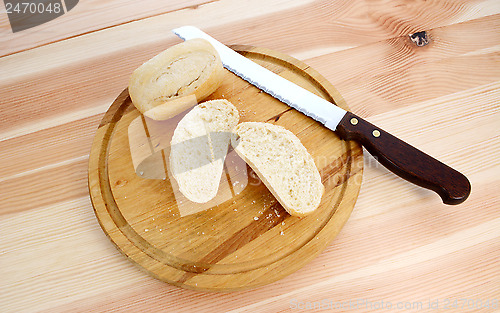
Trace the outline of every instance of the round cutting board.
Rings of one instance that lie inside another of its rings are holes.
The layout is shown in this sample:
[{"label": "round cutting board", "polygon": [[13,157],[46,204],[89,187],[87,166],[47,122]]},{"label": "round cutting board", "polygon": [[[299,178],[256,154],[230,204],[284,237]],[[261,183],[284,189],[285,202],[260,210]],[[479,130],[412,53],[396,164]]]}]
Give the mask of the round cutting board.
[{"label": "round cutting board", "polygon": [[[275,199],[255,173],[230,149],[224,164],[224,171],[217,196],[207,204],[197,204],[183,198],[168,171],[169,143],[175,126],[184,113],[162,122],[149,121],[134,108],[126,89],[121,93],[106,113],[99,126],[91,150],[89,164],[89,189],[96,216],[104,232],[124,255],[154,277],[174,285],[197,290],[228,291],[252,288],[273,282],[296,271],[316,256],[333,240],[349,217],[358,195],[362,179],[363,159],[362,149],[358,144],[340,140],[335,133],[325,128],[319,123],[294,110],[226,70],[222,84],[209,99],[224,98],[232,102],[240,111],[240,122],[252,121],[267,122],[283,126],[295,134],[311,154],[320,172],[325,189],[320,206],[313,214],[302,218],[290,216]],[[232,46],[236,51],[291,81],[346,109],[346,104],[330,83],[307,65],[289,56],[265,49],[246,46]],[[137,164],[144,160],[152,160],[143,170]]]}]

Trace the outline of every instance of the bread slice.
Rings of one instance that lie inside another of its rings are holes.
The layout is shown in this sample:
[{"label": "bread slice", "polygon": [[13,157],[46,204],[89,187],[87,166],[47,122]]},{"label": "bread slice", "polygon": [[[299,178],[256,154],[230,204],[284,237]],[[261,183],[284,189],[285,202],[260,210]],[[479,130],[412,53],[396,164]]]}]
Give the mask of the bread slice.
[{"label": "bread slice", "polygon": [[170,172],[177,182],[181,193],[189,200],[199,203],[205,203],[215,197],[217,193],[230,140],[231,132],[240,119],[237,109],[228,100],[210,100],[196,106],[180,120],[175,130],[171,141],[170,162]]},{"label": "bread slice", "polygon": [[231,140],[231,144],[237,153],[256,173],[288,213],[295,216],[303,216],[312,212],[319,206],[324,190],[320,175],[312,157],[296,136],[291,132],[280,126],[268,123],[246,122],[238,125],[234,130]]},{"label": "bread slice", "polygon": [[[224,72],[220,58],[217,52],[209,42],[203,39],[192,39],[171,47],[162,52],[143,64],[132,73],[129,83],[129,94],[134,105],[143,114],[155,120],[160,120],[167,116],[163,111],[169,109],[169,102],[177,99],[177,103],[193,103],[192,98],[187,97],[194,95],[197,103],[202,101],[216,90],[221,83]],[[182,98],[188,99],[184,102]]]}]

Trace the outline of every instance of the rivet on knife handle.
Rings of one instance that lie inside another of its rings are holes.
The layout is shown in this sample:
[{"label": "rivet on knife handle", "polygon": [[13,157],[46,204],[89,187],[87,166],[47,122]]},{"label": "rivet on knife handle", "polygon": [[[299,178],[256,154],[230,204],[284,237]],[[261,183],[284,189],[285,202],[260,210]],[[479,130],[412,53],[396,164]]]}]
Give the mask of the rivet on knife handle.
[{"label": "rivet on knife handle", "polygon": [[470,182],[464,175],[430,156],[388,133],[348,111],[336,128],[336,131],[342,139],[349,140],[354,140],[360,143],[382,164],[394,173],[403,178],[415,184],[434,191],[439,194],[445,204],[459,204],[466,200],[470,193],[471,187]]}]

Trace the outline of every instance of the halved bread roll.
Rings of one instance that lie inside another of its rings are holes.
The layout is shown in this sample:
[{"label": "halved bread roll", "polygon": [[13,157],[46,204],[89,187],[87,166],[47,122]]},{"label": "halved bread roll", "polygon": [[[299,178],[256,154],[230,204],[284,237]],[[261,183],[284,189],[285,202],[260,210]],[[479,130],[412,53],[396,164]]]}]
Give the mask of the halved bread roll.
[{"label": "halved bread roll", "polygon": [[170,164],[170,170],[178,185],[180,191],[185,197],[194,202],[201,203],[207,202],[216,196],[221,178],[225,158],[227,153],[232,131],[239,121],[239,114],[236,108],[228,100],[210,100],[196,106],[181,119],[175,130],[171,141]]},{"label": "halved bread roll", "polygon": [[246,122],[238,125],[233,132],[231,143],[237,153],[256,173],[288,213],[295,216],[303,216],[312,212],[319,206],[324,190],[320,175],[312,157],[296,136],[291,132],[282,127],[273,124],[256,122]]},{"label": "halved bread roll", "polygon": [[162,52],[143,64],[132,73],[129,83],[129,92],[132,102],[139,111],[152,119],[159,120],[173,116],[165,112],[180,105],[186,109],[202,101],[216,90],[221,82],[224,71],[220,58],[217,52],[209,42],[203,39],[192,39],[171,47]]}]

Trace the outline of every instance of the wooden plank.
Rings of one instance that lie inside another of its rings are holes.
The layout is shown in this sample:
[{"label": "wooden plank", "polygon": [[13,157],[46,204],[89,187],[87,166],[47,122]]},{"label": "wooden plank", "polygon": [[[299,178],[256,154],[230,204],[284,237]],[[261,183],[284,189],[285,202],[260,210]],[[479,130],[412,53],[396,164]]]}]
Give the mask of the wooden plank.
[{"label": "wooden plank", "polygon": [[37,171],[24,176],[11,178],[6,181],[0,182],[0,187],[3,193],[3,200],[0,206],[1,215],[44,207],[59,202],[68,201],[74,198],[84,197],[88,194],[86,177],[87,171],[88,158],[85,156],[62,164],[55,164],[51,167]]},{"label": "wooden plank", "polygon": [[79,119],[73,122],[64,124],[54,127],[32,132],[22,136],[18,136],[11,139],[0,141],[0,158],[2,161],[0,165],[0,182],[13,178],[18,177],[52,166],[56,164],[80,158],[89,154],[91,142],[98,124],[102,118],[101,114]]},{"label": "wooden plank", "polygon": [[[13,33],[10,26],[7,14],[0,14],[0,56],[3,56],[16,53],[69,38],[79,36],[111,27],[140,20],[153,16],[170,13],[174,11],[185,9],[194,9],[211,1],[194,0],[144,1],[100,1],[92,0],[90,1],[81,1],[70,11],[50,22],[19,32]],[[6,13],[6,9],[2,8],[2,13]]]}]

